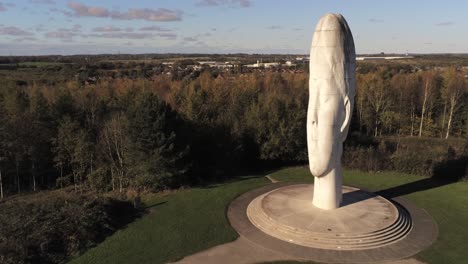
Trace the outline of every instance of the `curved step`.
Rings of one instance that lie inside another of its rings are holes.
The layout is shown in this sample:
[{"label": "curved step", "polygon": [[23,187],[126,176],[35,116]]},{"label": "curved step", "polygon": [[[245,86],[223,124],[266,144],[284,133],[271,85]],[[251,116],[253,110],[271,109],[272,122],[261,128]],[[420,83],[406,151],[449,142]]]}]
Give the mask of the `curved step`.
[{"label": "curved step", "polygon": [[[411,217],[408,212],[404,208],[397,204],[392,203],[396,208],[398,215],[395,221],[389,225],[381,229],[365,233],[352,233],[338,234],[318,232],[313,232],[280,224],[266,214],[262,207],[262,203],[254,200],[247,209],[247,213],[251,222],[258,228],[264,232],[282,240],[305,246],[318,248],[347,250],[358,249],[369,249],[384,246],[398,241],[403,238],[411,231],[412,227]],[[250,216],[255,214],[255,218]],[[297,241],[299,237],[301,242]]]}]

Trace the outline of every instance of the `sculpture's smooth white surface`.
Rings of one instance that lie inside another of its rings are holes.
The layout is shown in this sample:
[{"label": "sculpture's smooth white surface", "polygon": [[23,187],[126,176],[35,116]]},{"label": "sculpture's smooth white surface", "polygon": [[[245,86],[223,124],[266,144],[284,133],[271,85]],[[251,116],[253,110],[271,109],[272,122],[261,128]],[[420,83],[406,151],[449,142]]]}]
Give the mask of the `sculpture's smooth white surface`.
[{"label": "sculpture's smooth white surface", "polygon": [[323,209],[333,209],[338,208],[342,200],[342,176],[341,169],[342,143],[346,138],[351,118],[355,92],[355,51],[353,37],[346,21],[341,14],[327,14],[320,19],[314,32],[310,54],[309,103],[307,117],[307,137],[310,171],[315,177],[314,183],[313,204],[317,207]]}]

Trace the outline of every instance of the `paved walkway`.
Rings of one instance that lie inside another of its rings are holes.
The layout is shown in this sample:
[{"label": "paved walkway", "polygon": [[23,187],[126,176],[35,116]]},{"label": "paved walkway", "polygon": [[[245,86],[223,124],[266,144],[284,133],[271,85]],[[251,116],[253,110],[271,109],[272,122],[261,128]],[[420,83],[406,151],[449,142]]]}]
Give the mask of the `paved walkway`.
[{"label": "paved walkway", "polygon": [[292,258],[259,246],[249,241],[241,236],[236,240],[232,242],[214,247],[187,257],[176,263],[185,264],[241,264],[254,263],[271,262],[291,259]]},{"label": "paved walkway", "polygon": [[[230,243],[220,245],[192,255],[185,258],[175,263],[182,264],[247,264],[282,261],[296,261],[300,262],[305,260],[296,258],[269,250],[251,242],[242,236]],[[424,264],[424,263],[413,258],[388,262],[382,262],[382,264]]]}]

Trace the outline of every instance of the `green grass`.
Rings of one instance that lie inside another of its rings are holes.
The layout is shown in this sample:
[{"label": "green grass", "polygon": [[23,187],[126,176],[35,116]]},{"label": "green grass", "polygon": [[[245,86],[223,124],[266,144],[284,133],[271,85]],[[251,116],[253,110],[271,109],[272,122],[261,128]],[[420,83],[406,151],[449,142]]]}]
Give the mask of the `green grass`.
[{"label": "green grass", "polygon": [[[82,256],[73,260],[72,263],[164,263],[177,260],[186,256],[213,246],[234,240],[237,236],[236,232],[229,226],[225,213],[226,208],[230,201],[240,194],[268,183],[264,178],[257,177],[239,179],[232,182],[206,188],[196,188],[179,191],[166,196],[156,196],[148,198],[146,202],[149,206],[153,206],[150,213],[132,223],[126,228],[117,232],[95,248],[91,249]],[[413,175],[391,172],[368,173],[352,170],[344,170],[344,183],[348,185],[357,186],[375,191],[388,189],[402,193],[408,199],[420,207],[426,209],[434,218],[438,224],[440,233],[437,241],[433,246],[417,255],[418,259],[430,263],[465,263],[468,258],[468,251],[465,246],[468,235],[468,183],[460,182],[443,185],[434,184],[427,179]],[[294,167],[280,170],[269,174],[274,178],[281,181],[291,181],[312,182],[313,178],[305,167]]]},{"label": "green grass", "polygon": [[166,263],[214,246],[220,244],[235,240],[239,235],[230,227],[225,215],[226,205],[236,197],[249,190],[268,184],[267,180],[262,177],[244,177],[232,182],[211,186],[207,188],[195,188],[179,191],[169,195],[149,197],[145,202],[149,207],[150,212],[134,222],[124,229],[117,232],[96,247],[88,251],[83,255],[71,261],[70,263],[110,263],[114,264],[121,263]]}]

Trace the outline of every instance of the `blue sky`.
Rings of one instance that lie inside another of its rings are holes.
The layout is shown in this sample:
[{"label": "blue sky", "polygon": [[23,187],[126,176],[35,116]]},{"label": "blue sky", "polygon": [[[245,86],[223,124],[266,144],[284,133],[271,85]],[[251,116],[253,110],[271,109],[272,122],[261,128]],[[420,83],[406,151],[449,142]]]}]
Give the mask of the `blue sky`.
[{"label": "blue sky", "polygon": [[320,17],[327,12],[341,13],[346,17],[354,36],[357,53],[468,53],[468,1],[453,0],[437,1],[426,1],[324,0],[152,0],[115,1],[63,0],[0,0],[0,55],[88,54],[101,53],[164,53],[169,52],[198,53],[270,53],[305,54],[309,50],[313,30]]}]

